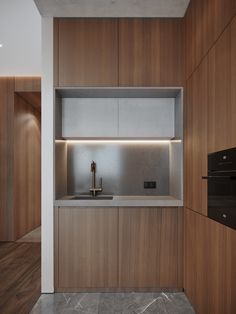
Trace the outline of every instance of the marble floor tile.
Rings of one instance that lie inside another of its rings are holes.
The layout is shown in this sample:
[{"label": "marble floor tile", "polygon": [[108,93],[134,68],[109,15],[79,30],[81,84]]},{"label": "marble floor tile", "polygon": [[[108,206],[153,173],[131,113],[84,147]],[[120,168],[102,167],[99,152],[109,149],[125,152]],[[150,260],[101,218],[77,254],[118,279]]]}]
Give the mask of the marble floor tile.
[{"label": "marble floor tile", "polygon": [[38,301],[35,305],[30,314],[70,314],[74,313],[81,314],[193,314],[195,313],[184,293],[134,293],[66,293],[46,294],[42,294]]}]

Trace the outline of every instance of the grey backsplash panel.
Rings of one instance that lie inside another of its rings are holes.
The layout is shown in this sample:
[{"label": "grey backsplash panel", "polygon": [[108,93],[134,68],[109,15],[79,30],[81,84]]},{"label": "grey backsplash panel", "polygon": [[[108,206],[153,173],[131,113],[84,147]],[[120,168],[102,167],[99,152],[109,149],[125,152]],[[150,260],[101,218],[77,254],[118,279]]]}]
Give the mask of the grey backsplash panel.
[{"label": "grey backsplash panel", "polygon": [[[103,177],[103,189],[104,193],[112,193],[116,195],[169,195],[169,143],[107,143],[103,142],[97,143],[88,143],[68,142],[68,193],[72,194],[88,192],[91,185],[91,179],[90,164],[93,159],[97,165],[96,181],[98,186],[100,177]],[[156,181],[156,189],[144,189],[144,181]]]}]

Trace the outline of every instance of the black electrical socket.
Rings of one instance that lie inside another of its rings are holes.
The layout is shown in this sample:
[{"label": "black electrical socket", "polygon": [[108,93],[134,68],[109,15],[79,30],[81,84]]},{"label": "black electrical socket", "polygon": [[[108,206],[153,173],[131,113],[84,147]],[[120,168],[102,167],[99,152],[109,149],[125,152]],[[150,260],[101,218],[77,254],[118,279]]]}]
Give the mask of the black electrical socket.
[{"label": "black electrical socket", "polygon": [[156,181],[144,181],[144,189],[156,189]]}]

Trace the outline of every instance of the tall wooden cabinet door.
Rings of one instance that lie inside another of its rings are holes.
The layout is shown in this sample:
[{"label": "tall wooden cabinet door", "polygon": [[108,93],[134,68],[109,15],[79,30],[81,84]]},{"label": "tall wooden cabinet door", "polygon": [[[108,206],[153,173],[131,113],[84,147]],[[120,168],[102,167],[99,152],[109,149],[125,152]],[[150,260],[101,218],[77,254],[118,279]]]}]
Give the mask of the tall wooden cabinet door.
[{"label": "tall wooden cabinet door", "polygon": [[120,19],[119,22],[119,86],[156,86],[160,85],[160,21],[157,19]]},{"label": "tall wooden cabinet door", "polygon": [[186,162],[186,206],[207,216],[207,182],[201,178],[207,175],[207,122],[208,78],[207,58],[206,57],[187,82],[187,101],[186,142],[186,148],[185,152]]},{"label": "tall wooden cabinet door", "polygon": [[212,313],[218,314],[225,313],[235,313],[236,309],[236,300],[235,296],[236,286],[236,273],[235,266],[236,253],[235,249],[236,243],[236,231],[190,210],[186,208],[184,217],[185,225],[184,230],[185,233],[184,237],[185,241],[184,249],[185,259],[184,268],[184,288],[187,296],[193,305],[197,313],[207,314]]},{"label": "tall wooden cabinet door", "polygon": [[116,19],[98,19],[94,18],[90,19],[86,19],[60,18],[58,21],[58,52],[57,56],[58,60],[58,82],[59,86],[118,86],[118,27]]},{"label": "tall wooden cabinet door", "polygon": [[183,86],[185,81],[185,61],[184,32],[184,23],[183,19],[169,19],[165,18],[160,20],[160,86]]},{"label": "tall wooden cabinet door", "polygon": [[161,287],[182,288],[182,210],[177,208],[119,208],[119,288],[157,288]]},{"label": "tall wooden cabinet door", "polygon": [[58,290],[63,289],[74,291],[82,289],[97,288],[112,288],[117,287],[117,257],[118,225],[118,208],[86,208],[72,207],[64,208],[62,207],[58,209],[58,245],[57,250],[58,258],[57,277],[57,286]]},{"label": "tall wooden cabinet door", "polygon": [[209,96],[208,119],[208,148],[209,152],[212,152],[225,149],[236,146],[236,138],[235,134],[236,130],[235,105],[231,103],[231,45],[231,29],[229,26],[221,36],[214,47],[210,51],[208,59],[209,67],[208,66],[209,76]]},{"label": "tall wooden cabinet door", "polygon": [[[234,135],[234,139],[235,139],[236,129],[236,17],[235,17],[232,22],[231,25],[231,107],[232,113],[231,111],[233,123],[230,125],[231,129],[230,132],[231,136]],[[235,8],[236,6],[236,1],[235,3]]]}]

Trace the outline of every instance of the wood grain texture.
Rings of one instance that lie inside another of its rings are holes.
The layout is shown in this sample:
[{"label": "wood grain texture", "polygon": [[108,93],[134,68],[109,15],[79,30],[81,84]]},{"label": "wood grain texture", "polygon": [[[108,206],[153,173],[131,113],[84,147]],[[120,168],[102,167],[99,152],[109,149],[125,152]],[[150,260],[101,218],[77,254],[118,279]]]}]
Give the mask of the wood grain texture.
[{"label": "wood grain texture", "polygon": [[236,146],[236,140],[235,133],[236,129],[235,110],[236,110],[235,105],[231,104],[231,62],[231,29],[229,25],[210,52],[208,56],[209,78],[208,123],[208,148],[209,152],[212,152]]},{"label": "wood grain texture", "polygon": [[21,313],[19,314],[29,313],[40,295],[40,244],[24,243],[0,242],[0,279],[1,283],[0,290],[0,312],[3,313]]},{"label": "wood grain texture", "polygon": [[186,46],[186,79],[188,79],[193,72],[203,59],[224,30],[225,28],[231,21],[236,12],[235,5],[235,0],[192,0],[188,8],[185,16]]},{"label": "wood grain texture", "polygon": [[236,301],[235,297],[236,285],[236,273],[235,269],[236,253],[235,249],[236,243],[236,231],[220,224],[188,209],[185,209],[185,251],[184,284],[185,292],[195,308],[197,313],[206,314],[215,313],[213,314],[232,313],[236,313]]},{"label": "wood grain texture", "polygon": [[67,142],[65,141],[59,141],[55,143],[55,191],[56,199],[60,199],[62,197],[67,195],[68,194],[67,189]]},{"label": "wood grain texture", "polygon": [[183,19],[160,19],[160,86],[184,86],[185,64],[184,59],[185,61],[184,36],[184,23]]},{"label": "wood grain texture", "polygon": [[15,92],[41,92],[41,77],[15,77]]},{"label": "wood grain texture", "polygon": [[183,28],[183,23],[181,19],[137,19],[119,19],[119,86],[183,86],[184,63]]},{"label": "wood grain texture", "polygon": [[18,95],[23,98],[23,99],[37,110],[40,112],[41,110],[41,92],[17,92]]},{"label": "wood grain texture", "polygon": [[122,288],[161,288],[182,288],[182,278],[181,274],[182,262],[182,237],[181,222],[182,218],[180,213],[182,209],[172,208],[119,208],[119,287]]},{"label": "wood grain texture", "polygon": [[58,79],[59,86],[118,86],[118,34],[117,19],[65,19],[61,18],[58,20],[59,26],[59,41],[58,46],[59,54],[58,58],[59,68]]},{"label": "wood grain texture", "polygon": [[15,238],[17,239],[23,236],[40,225],[41,201],[41,140],[40,113],[21,97],[15,93],[14,110],[14,202]]},{"label": "wood grain texture", "polygon": [[14,218],[13,203],[13,156],[14,136],[13,132],[14,128],[14,116],[14,78],[1,77],[0,80],[0,241],[10,241],[14,240],[14,233],[13,222]]},{"label": "wood grain texture", "polygon": [[160,27],[159,20],[132,19],[121,19],[119,22],[119,86],[145,86],[160,85]]},{"label": "wood grain texture", "polygon": [[71,288],[73,292],[80,288],[108,288],[117,287],[117,266],[118,258],[117,254],[118,250],[117,246],[118,242],[118,208],[78,208],[72,207],[66,208],[60,207],[58,214],[58,230],[59,234],[58,245],[58,288]]},{"label": "wood grain texture", "polygon": [[186,121],[186,131],[185,154],[186,159],[185,176],[185,203],[187,207],[203,214],[207,216],[207,182],[201,178],[207,175],[207,154],[208,134],[207,130],[208,86],[208,74],[207,59],[204,59],[203,61],[187,82],[187,87],[186,91],[187,95],[186,112],[187,110]]},{"label": "wood grain texture", "polygon": [[[231,27],[231,67],[231,75],[230,79],[231,87],[231,100],[230,102],[231,104],[230,108],[231,112],[231,120],[233,123],[229,125],[230,130],[229,134],[235,137],[235,133],[236,129],[235,125],[236,123],[236,17],[232,20]],[[233,145],[235,144],[235,140],[234,137],[231,141]],[[236,1],[235,3],[235,8],[236,6]]]}]

